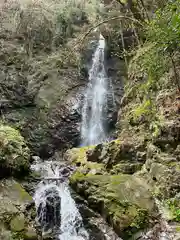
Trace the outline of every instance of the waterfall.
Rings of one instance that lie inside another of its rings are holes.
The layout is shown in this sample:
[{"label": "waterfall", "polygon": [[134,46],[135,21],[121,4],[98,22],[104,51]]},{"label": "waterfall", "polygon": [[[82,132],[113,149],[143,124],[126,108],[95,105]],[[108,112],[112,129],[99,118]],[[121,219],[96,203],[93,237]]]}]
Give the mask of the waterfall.
[{"label": "waterfall", "polygon": [[105,40],[103,36],[100,34],[99,42],[94,54],[92,61],[92,65],[89,74],[89,81],[87,90],[82,111],[82,118],[81,133],[82,145],[93,145],[105,141],[107,137],[104,118],[106,120],[107,104],[107,93],[108,83],[104,65]]},{"label": "waterfall", "polygon": [[38,162],[33,165],[32,168],[35,171],[41,172],[41,177],[44,178],[38,185],[34,195],[34,199],[36,207],[38,217],[38,221],[40,224],[43,232],[46,233],[51,230],[50,235],[55,231],[56,239],[63,240],[88,240],[89,238],[87,231],[84,229],[83,225],[82,218],[76,206],[75,202],[72,198],[69,189],[67,181],[63,178],[63,170],[65,169],[66,174],[67,170],[54,162],[49,161],[45,162]]}]

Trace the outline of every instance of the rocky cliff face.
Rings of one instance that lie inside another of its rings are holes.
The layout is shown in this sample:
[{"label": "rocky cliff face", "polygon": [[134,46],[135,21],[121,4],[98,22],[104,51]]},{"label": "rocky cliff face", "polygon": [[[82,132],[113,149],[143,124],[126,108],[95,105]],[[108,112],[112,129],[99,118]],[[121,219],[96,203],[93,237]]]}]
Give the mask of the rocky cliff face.
[{"label": "rocky cliff face", "polygon": [[[15,39],[6,41],[1,38],[1,58],[0,62],[1,72],[0,88],[1,94],[0,104],[1,112],[1,117],[9,124],[19,129],[27,141],[30,148],[34,153],[44,157],[48,157],[52,155],[55,149],[65,149],[73,146],[77,146],[79,142],[79,138],[81,117],[81,110],[86,87],[88,82],[88,71],[90,63],[89,59],[93,56],[94,47],[92,45],[88,53],[84,52],[81,56],[85,64],[80,69],[75,55],[69,56],[71,50],[60,50],[60,52],[50,54],[43,56],[36,55],[33,59],[28,59],[25,52],[22,48],[22,43]],[[117,107],[109,105],[109,125],[114,126],[117,118],[117,109],[121,96],[121,77],[114,78],[117,72],[117,66],[113,66],[111,58],[106,62],[109,76],[113,79],[113,83],[116,99]]]}]

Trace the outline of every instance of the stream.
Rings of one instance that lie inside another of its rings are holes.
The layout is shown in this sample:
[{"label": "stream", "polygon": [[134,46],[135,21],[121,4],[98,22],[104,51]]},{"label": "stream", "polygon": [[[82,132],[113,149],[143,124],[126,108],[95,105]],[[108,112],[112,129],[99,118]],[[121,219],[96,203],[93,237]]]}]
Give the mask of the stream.
[{"label": "stream", "polygon": [[55,162],[47,161],[45,162],[37,162],[32,165],[32,169],[37,172],[41,173],[41,177],[44,178],[38,185],[35,192],[34,199],[38,215],[38,220],[41,225],[42,231],[45,234],[49,233],[51,236],[54,232],[56,239],[65,240],[87,240],[89,239],[87,231],[84,229],[83,225],[82,218],[76,206],[75,202],[72,198],[70,193],[68,184],[67,175],[71,172],[72,168],[64,168]]}]

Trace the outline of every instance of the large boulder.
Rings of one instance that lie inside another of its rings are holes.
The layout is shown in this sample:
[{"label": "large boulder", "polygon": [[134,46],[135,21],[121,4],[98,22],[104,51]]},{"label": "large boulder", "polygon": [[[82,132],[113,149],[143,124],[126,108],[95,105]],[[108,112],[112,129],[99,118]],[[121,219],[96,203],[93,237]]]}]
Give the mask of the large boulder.
[{"label": "large boulder", "polygon": [[118,235],[125,238],[129,237],[135,232],[146,227],[151,219],[156,216],[156,210],[155,203],[148,189],[148,186],[144,182],[137,178],[130,175],[97,175],[85,175],[76,173],[71,177],[71,186],[88,201],[89,206],[102,215],[105,220],[111,224]]},{"label": "large boulder", "polygon": [[[38,238],[34,227],[33,228],[34,222],[34,216],[35,210],[33,206],[33,200],[31,196],[27,193],[19,183],[14,180],[4,180],[0,182],[0,199],[1,197],[0,206],[0,222],[1,220],[0,229],[0,236],[2,236],[2,239],[6,239],[8,240],[15,239],[19,240],[21,239],[25,239],[34,240]],[[27,236],[30,236],[30,230],[31,232],[31,238],[27,238]]]},{"label": "large boulder", "polygon": [[111,225],[119,236],[126,239],[139,230],[147,227],[153,218],[156,217],[157,210],[155,202],[151,193],[151,188],[142,177],[136,177],[132,174],[139,171],[146,160],[146,152],[143,144],[114,140],[108,143],[101,144],[94,146],[75,148],[67,151],[65,155],[65,160],[76,166],[76,170],[70,178],[70,183],[74,190],[83,197],[87,201],[90,208],[100,213],[103,218]]},{"label": "large boulder", "polygon": [[23,137],[22,137],[18,131],[8,126],[4,125],[0,125],[0,178],[1,178],[8,175],[14,175],[19,176],[25,174],[29,169],[30,164],[29,163],[30,153],[29,149],[26,144]]}]

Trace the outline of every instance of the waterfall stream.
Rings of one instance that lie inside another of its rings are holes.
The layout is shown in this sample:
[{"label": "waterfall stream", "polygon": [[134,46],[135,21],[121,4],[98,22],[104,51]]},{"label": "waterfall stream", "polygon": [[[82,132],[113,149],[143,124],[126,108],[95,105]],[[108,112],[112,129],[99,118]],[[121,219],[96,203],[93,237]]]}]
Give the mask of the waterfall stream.
[{"label": "waterfall stream", "polygon": [[104,65],[105,41],[104,37],[100,34],[99,42],[94,54],[92,61],[92,65],[89,74],[89,81],[87,90],[82,111],[82,122],[81,133],[82,145],[94,145],[99,143],[105,141],[107,137],[104,119],[107,119],[107,98],[108,92],[107,94],[108,84],[107,77]]},{"label": "waterfall stream", "polygon": [[64,240],[88,240],[89,238],[87,231],[84,229],[83,225],[82,218],[76,206],[75,202],[72,198],[70,193],[66,176],[67,172],[63,173],[63,167],[58,165],[54,162],[46,161],[48,162],[36,162],[32,167],[33,170],[41,173],[41,177],[45,179],[38,184],[34,197],[34,199],[38,215],[38,221],[41,225],[42,230],[45,235],[49,230],[51,237],[54,231],[55,235],[55,239]]}]

